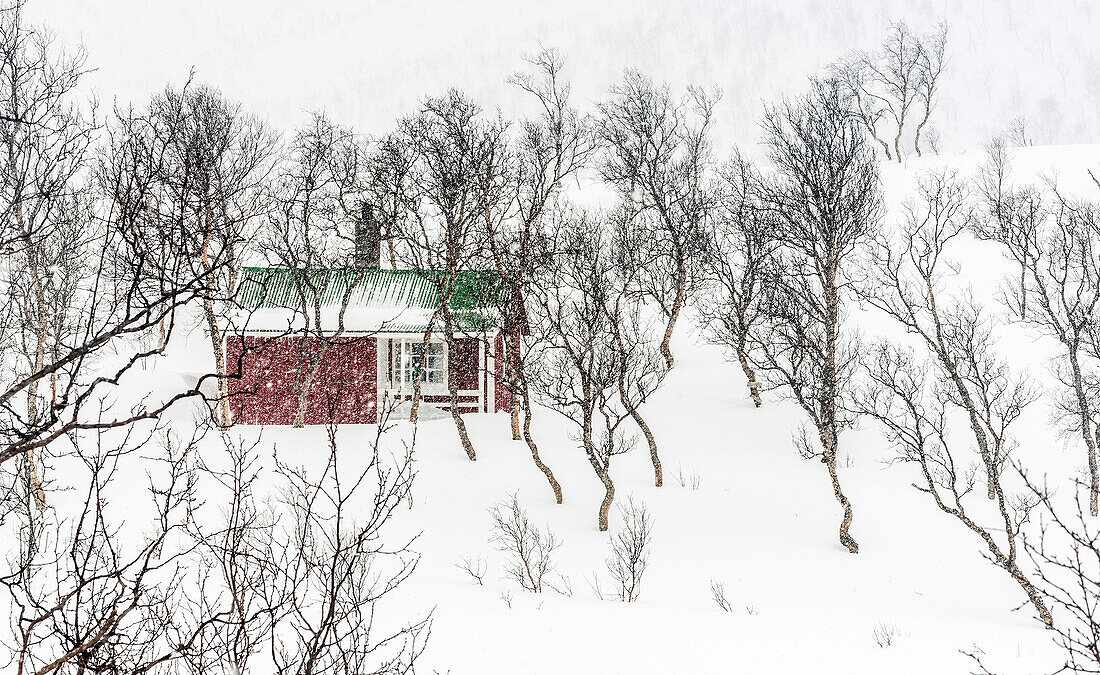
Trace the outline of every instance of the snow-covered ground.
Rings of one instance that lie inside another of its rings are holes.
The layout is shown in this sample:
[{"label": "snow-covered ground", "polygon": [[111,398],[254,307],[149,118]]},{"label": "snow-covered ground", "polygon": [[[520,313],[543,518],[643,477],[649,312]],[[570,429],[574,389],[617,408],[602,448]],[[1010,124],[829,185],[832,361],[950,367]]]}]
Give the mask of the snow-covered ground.
[{"label": "snow-covered ground", "polygon": [[[417,573],[382,609],[386,617],[412,620],[434,609],[433,634],[419,672],[479,673],[969,673],[972,662],[959,651],[983,650],[1010,673],[1047,671],[1058,656],[1017,585],[981,557],[982,542],[913,488],[915,467],[888,463],[894,453],[871,423],[842,436],[841,477],[856,512],[852,530],[861,553],[849,555],[835,540],[839,514],[823,465],[797,457],[791,439],[804,417],[794,406],[769,397],[762,409],[752,408],[739,367],[725,362],[719,350],[701,343],[689,311],[673,344],[678,364],[644,411],[659,442],[666,478],[665,487],[654,488],[648,454],[638,450],[612,461],[619,504],[629,497],[646,505],[655,518],[651,560],[639,600],[631,604],[598,599],[591,588],[598,577],[606,589],[609,534],[596,531],[596,510],[603,491],[564,422],[549,410],[539,410],[533,428],[543,456],[563,485],[565,502],[558,506],[522,442],[511,441],[507,415],[472,415],[467,418],[479,460],[467,461],[449,418],[421,422],[416,437],[417,476],[412,506],[402,508],[392,536],[421,532],[414,546],[423,556]],[[491,547],[488,508],[515,493],[537,525],[549,527],[565,541],[557,556],[557,571],[569,580],[573,595],[527,593],[503,576],[503,555]],[[1048,397],[1027,410],[1017,432],[1019,459],[1065,486],[1084,461],[1083,451],[1051,430]],[[1014,150],[1014,175],[1020,182],[1056,172],[1062,189],[1098,197],[1084,170],[1100,166],[1100,146],[1069,146]],[[997,314],[996,290],[1007,268],[994,245],[966,240],[953,249],[963,269],[961,280]],[[883,167],[891,221],[919,172],[948,167],[968,177],[985,157],[981,150]],[[1048,361],[1055,347],[1022,327],[1009,325],[1000,331],[1002,353],[1039,386],[1053,387]],[[233,433],[248,437],[263,433],[263,448],[276,447],[284,460],[309,462],[325,450],[323,429],[237,428]],[[850,326],[870,337],[889,331],[880,317],[853,309]],[[182,370],[208,347],[195,338],[162,366]],[[482,587],[455,565],[461,558],[487,558],[489,570]],[[370,426],[340,429],[341,448],[353,455],[367,440]],[[722,582],[734,611],[722,612],[711,599],[710,581]],[[873,639],[876,629],[897,633],[892,644],[883,648]]]}]

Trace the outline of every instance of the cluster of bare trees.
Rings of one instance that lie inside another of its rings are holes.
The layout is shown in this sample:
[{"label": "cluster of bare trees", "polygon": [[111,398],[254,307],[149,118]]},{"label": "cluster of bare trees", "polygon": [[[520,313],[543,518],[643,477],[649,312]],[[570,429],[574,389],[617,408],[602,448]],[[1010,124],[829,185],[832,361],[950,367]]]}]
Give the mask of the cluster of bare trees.
[{"label": "cluster of bare trees", "polygon": [[[350,470],[339,461],[336,429],[328,427],[328,452],[303,464],[281,460],[265,468],[255,442],[243,443],[206,426],[184,439],[160,424],[72,433],[65,454],[54,461],[59,478],[51,483],[52,507],[43,513],[35,506],[29,482],[5,472],[4,529],[19,546],[10,549],[0,584],[12,610],[2,641],[11,655],[3,664],[20,672],[191,672],[268,670],[281,673],[408,673],[423,649],[430,625],[428,616],[410,623],[380,613],[380,602],[414,571],[418,558],[408,545],[383,536],[395,508],[407,501],[413,478],[412,439],[398,454],[384,440],[392,427],[385,416],[365,458]],[[137,454],[146,454],[148,462],[135,462]]]},{"label": "cluster of bare trees", "polygon": [[[1096,535],[1081,499],[1070,502],[1029,480],[1026,467],[1015,457],[1017,426],[1025,412],[1044,396],[1020,365],[999,355],[997,339],[1001,320],[960,282],[953,252],[974,239],[996,242],[1019,273],[1004,280],[1002,300],[1010,318],[1034,328],[1059,346],[1053,368],[1061,387],[1054,397],[1055,417],[1071,442],[1083,450],[1089,513],[1095,517],[1097,493],[1097,336],[1100,232],[1096,201],[1068,198],[1053,179],[1041,184],[1017,184],[1003,141],[990,145],[988,160],[973,177],[940,170],[919,175],[914,198],[904,204],[900,218],[886,219],[874,150],[876,128],[856,112],[865,104],[846,73],[833,70],[804,96],[767,109],[763,124],[770,165],[759,169],[737,154],[716,173],[699,280],[703,290],[697,304],[703,334],[743,367],[755,405],[761,405],[760,390],[773,390],[798,404],[818,437],[796,439],[802,455],[822,459],[843,512],[839,542],[854,554],[859,549],[850,531],[854,507],[842,490],[837,461],[840,434],[861,417],[877,422],[898,451],[898,459],[919,469],[915,487],[980,541],[986,558],[1009,577],[1067,655],[1066,671],[1096,672]],[[845,324],[853,302],[890,320],[909,339],[862,344]],[[915,65],[928,48],[928,38],[917,40],[897,25],[883,54],[908,50]],[[893,150],[883,143],[888,159],[898,155],[905,117],[899,112]],[[930,40],[938,77],[945,31]],[[916,146],[926,120],[918,117]],[[897,111],[911,104],[899,99]]]},{"label": "cluster of bare trees", "polygon": [[903,21],[891,22],[887,35],[876,49],[855,51],[830,66],[830,74],[846,92],[849,112],[881,147],[887,159],[901,162],[903,155],[902,142],[911,143],[918,158],[922,153],[922,138],[935,150],[936,136],[929,123],[937,101],[947,60],[947,26],[943,22],[925,34],[916,33]]},{"label": "cluster of bare trees", "polygon": [[[0,86],[5,90],[0,122],[6,151],[0,178],[0,285],[0,400],[0,541],[4,541],[0,588],[9,617],[0,636],[3,668],[25,673],[230,671],[241,673],[257,668],[285,673],[407,672],[424,647],[429,622],[382,617],[379,603],[414,571],[417,558],[407,544],[383,536],[395,507],[407,500],[413,477],[412,442],[395,452],[386,414],[368,451],[351,471],[337,464],[338,434],[329,428],[327,453],[305,466],[281,460],[266,469],[257,448],[217,429],[228,421],[224,314],[232,309],[241,264],[258,251],[295,266],[332,265],[338,253],[317,234],[346,237],[359,184],[356,148],[341,129],[319,116],[295,138],[282,162],[275,133],[212,88],[190,82],[154,95],[145,106],[113,109],[104,117],[78,94],[86,68],[83,52],[64,53],[44,29],[26,24],[20,3],[0,11]],[[215,365],[208,373],[159,390],[145,387],[141,379],[182,329],[208,335]]]}]

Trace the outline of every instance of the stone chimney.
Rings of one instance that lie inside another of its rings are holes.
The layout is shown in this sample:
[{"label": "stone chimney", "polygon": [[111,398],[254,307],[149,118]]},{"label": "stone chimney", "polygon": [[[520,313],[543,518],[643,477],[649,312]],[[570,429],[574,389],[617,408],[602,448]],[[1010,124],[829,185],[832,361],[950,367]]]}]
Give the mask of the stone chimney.
[{"label": "stone chimney", "polygon": [[355,237],[355,267],[375,269],[380,268],[381,240],[381,225],[375,217],[373,207],[369,202],[363,202],[361,209],[361,216],[356,224]]}]

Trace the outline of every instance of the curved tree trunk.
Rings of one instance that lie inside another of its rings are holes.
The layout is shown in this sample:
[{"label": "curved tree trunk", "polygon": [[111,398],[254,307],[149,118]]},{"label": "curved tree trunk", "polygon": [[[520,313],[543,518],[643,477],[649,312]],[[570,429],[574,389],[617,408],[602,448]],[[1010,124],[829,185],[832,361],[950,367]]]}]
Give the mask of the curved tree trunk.
[{"label": "curved tree trunk", "polygon": [[823,461],[826,465],[830,476],[835,497],[843,510],[843,515],[839,530],[839,542],[852,554],[858,553],[859,547],[857,542],[851,535],[849,530],[853,519],[853,510],[850,502],[843,492],[840,483],[837,468],[837,446],[835,432],[822,432],[821,437],[824,448]]},{"label": "curved tree trunk", "polygon": [[614,500],[615,488],[608,472],[606,470],[599,476],[605,488],[605,495],[601,503],[598,519],[598,525],[599,531],[607,531],[609,528],[609,512]]},{"label": "curved tree trunk", "polygon": [[924,115],[920,123],[917,125],[914,137],[914,148],[917,156],[920,157],[922,156],[920,145],[921,132],[929,120],[931,112],[931,106],[930,104],[925,107]]},{"label": "curved tree trunk", "polygon": [[[562,490],[552,471],[541,459],[530,428],[532,416],[528,387],[524,381],[522,385],[523,411],[524,415],[523,426],[523,437],[529,447],[533,461],[538,469],[544,474],[555,496],[556,504],[563,504]],[[513,400],[519,397],[514,396]]]},{"label": "curved tree trunk", "polygon": [[594,471],[605,488],[605,494],[598,512],[598,531],[607,531],[609,526],[609,512],[613,503],[615,490],[614,485],[609,473],[609,468],[600,460],[595,451],[592,438],[592,414],[591,410],[585,410],[583,425],[583,443],[585,452]]},{"label": "curved tree trunk", "polygon": [[650,452],[650,456],[654,471],[655,486],[660,488],[663,484],[663,474],[662,465],[658,453],[657,445],[648,425],[636,409],[631,409],[631,415],[646,439]]},{"label": "curved tree trunk", "polygon": [[837,432],[836,405],[838,393],[838,373],[836,363],[839,317],[839,299],[836,281],[835,265],[831,270],[826,283],[826,359],[823,377],[824,403],[819,424],[819,434],[823,450],[823,458],[829,473],[835,497],[843,509],[843,516],[839,531],[839,541],[852,554],[858,553],[858,544],[849,531],[853,516],[853,510],[850,502],[842,490],[837,469],[838,436]]},{"label": "curved tree trunk", "polygon": [[643,433],[649,448],[651,461],[654,471],[655,486],[660,488],[663,484],[663,472],[656,442],[650,429],[638,410],[637,406],[631,405],[628,399],[625,383],[625,376],[620,370],[619,381],[619,391],[621,404],[628,410],[631,417]]},{"label": "curved tree trunk", "polygon": [[671,369],[676,364],[670,346],[676,322],[684,304],[686,292],[686,268],[684,262],[679,262],[678,271],[679,278],[672,308],[669,314],[664,335],[660,346],[660,350],[666,362],[667,367]]}]

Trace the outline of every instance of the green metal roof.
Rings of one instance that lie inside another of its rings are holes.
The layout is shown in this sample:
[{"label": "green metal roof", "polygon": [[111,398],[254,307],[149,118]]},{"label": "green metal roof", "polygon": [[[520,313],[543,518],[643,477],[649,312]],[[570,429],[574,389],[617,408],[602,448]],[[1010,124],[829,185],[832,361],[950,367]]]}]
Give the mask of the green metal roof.
[{"label": "green metal roof", "polygon": [[[434,309],[440,306],[441,300],[437,281],[442,278],[442,272],[434,271],[344,268],[334,269],[303,269],[256,267],[243,267],[238,291],[238,300],[244,308],[282,308],[295,309],[301,305],[303,293],[311,296],[315,292],[319,294],[322,306],[339,306],[347,296],[347,308],[409,308]],[[504,304],[507,296],[505,287],[499,274],[493,271],[468,270],[459,272],[453,282],[453,291],[449,305],[458,314],[475,314],[476,310],[498,307]],[[307,297],[307,302],[313,304],[313,297]]]}]

